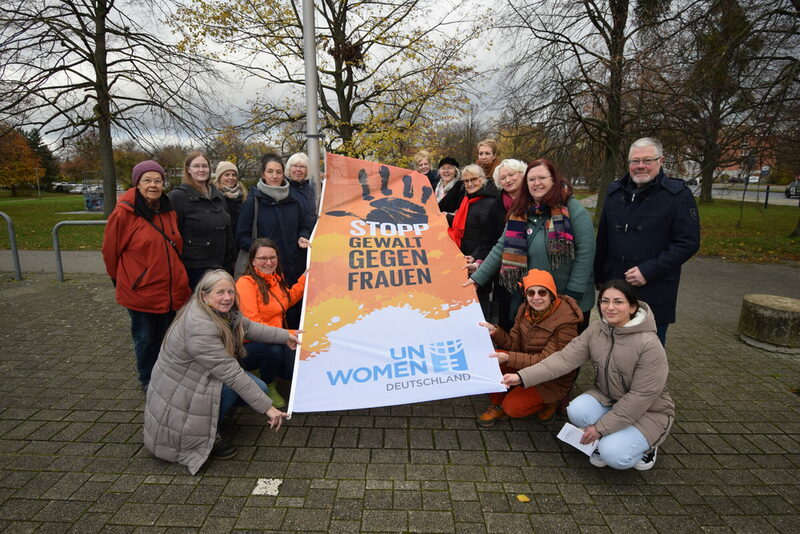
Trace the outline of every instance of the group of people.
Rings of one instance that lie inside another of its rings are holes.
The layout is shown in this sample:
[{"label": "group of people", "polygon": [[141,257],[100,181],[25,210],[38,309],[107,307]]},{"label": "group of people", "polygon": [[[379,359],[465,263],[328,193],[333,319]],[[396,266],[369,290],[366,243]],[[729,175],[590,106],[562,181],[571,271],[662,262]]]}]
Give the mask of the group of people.
[{"label": "group of people", "polygon": [[[277,388],[276,378],[291,379],[300,301],[304,291],[305,252],[317,215],[315,190],[308,178],[308,157],[300,152],[287,160],[288,174],[280,157],[271,153],[262,158],[261,178],[248,192],[241,182],[235,163],[220,161],[212,180],[210,159],[201,152],[190,152],[185,159],[182,180],[169,194],[165,194],[166,171],[152,159],[138,164],[132,170],[132,187],[122,195],[107,222],[102,252],[108,274],[114,283],[117,302],[129,311],[139,383],[146,394],[145,445],[158,457],[184,464],[194,474],[208,457],[228,458],[237,452],[217,433],[218,423],[233,406],[245,402],[267,416],[272,427],[279,428],[286,414],[278,409],[287,405]],[[238,256],[242,259],[238,281],[233,278]]]},{"label": "group of people", "polygon": [[[601,467],[650,469],[674,418],[674,407],[665,386],[668,373],[665,345],[667,326],[674,321],[680,268],[699,248],[699,222],[693,197],[682,181],[667,177],[663,170],[663,148],[655,138],[636,140],[629,152],[628,173],[609,188],[596,237],[589,213],[574,197],[572,187],[551,160],[498,159],[496,142],[484,139],[478,146],[476,163],[463,167],[452,157],[443,158],[434,172],[428,152],[416,155],[417,170],[428,177],[452,238],[466,259],[467,285],[475,285],[486,318],[497,317],[497,324],[482,322],[491,335],[508,393],[491,395],[489,409],[478,417],[479,425],[491,426],[503,418],[535,415],[546,423],[567,400],[580,365],[591,359],[597,372],[593,388],[569,402],[566,411],[572,423],[584,429],[583,442],[599,442],[590,462]],[[107,270],[116,287],[117,301],[129,311],[139,379],[146,393],[145,446],[158,457],[184,464],[194,474],[209,457],[228,458],[237,452],[218,434],[219,423],[232,406],[245,403],[267,416],[271,428],[280,428],[286,403],[276,388],[275,378],[290,378],[305,277],[306,251],[317,214],[315,192],[308,180],[308,158],[296,153],[285,165],[277,154],[262,157],[261,178],[248,192],[241,183],[235,163],[220,161],[212,181],[210,159],[196,151],[186,157],[182,183],[166,196],[164,168],[152,160],[137,164],[132,171],[133,187],[123,195],[108,221],[102,252]],[[589,324],[589,314],[596,303],[602,320]]]},{"label": "group of people", "polygon": [[[463,286],[474,285],[485,317],[497,317],[497,324],[481,322],[489,331],[496,349],[490,356],[498,359],[508,393],[490,395],[490,407],[476,419],[480,426],[491,426],[504,418],[536,415],[541,422],[550,423],[560,403],[566,403],[580,365],[591,359],[597,372],[595,387],[569,402],[566,411],[572,423],[584,429],[582,443],[598,442],[590,460],[593,465],[646,470],[654,466],[658,445],[665,439],[674,418],[674,407],[666,389],[668,366],[665,348],[668,325],[674,322],[681,265],[698,251],[700,239],[699,220],[694,197],[683,181],[666,176],[663,169],[663,146],[654,138],[640,138],[629,147],[628,173],[609,187],[596,234],[589,213],[573,195],[573,188],[554,163],[544,158],[527,163],[513,159],[498,160],[494,140],[480,141],[476,164],[461,168],[453,157],[442,158],[437,175],[430,169],[430,155],[420,151],[415,159],[417,170],[430,178],[441,210],[447,215],[450,235],[465,256],[470,276]],[[590,326],[589,316],[596,303],[601,318]],[[494,184],[485,178],[491,171]]]}]

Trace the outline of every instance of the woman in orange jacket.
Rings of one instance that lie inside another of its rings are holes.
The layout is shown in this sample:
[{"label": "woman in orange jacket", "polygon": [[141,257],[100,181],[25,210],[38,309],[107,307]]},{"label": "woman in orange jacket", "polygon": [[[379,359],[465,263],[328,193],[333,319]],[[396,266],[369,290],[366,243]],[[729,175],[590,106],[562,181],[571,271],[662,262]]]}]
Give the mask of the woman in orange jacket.
[{"label": "woman in orange jacket", "polygon": [[[248,264],[244,274],[235,282],[242,314],[250,320],[281,328],[286,328],[286,311],[302,299],[305,285],[305,274],[300,277],[297,283],[290,287],[286,283],[281,267],[280,256],[277,244],[269,238],[257,238],[251,245]],[[275,378],[291,379],[293,371],[294,355],[285,345],[269,344],[258,342],[248,342],[244,345],[248,355],[239,361],[245,370],[259,369],[261,378],[268,386],[268,394],[277,408],[285,406],[286,402],[277,390]]]}]

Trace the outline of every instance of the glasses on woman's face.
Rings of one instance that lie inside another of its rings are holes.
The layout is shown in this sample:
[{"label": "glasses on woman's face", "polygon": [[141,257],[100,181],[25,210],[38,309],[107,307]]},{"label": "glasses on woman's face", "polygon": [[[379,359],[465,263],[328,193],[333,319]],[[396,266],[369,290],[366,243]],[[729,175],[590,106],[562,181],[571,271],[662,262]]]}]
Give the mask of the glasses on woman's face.
[{"label": "glasses on woman's face", "polygon": [[531,297],[537,296],[537,295],[542,298],[546,297],[549,295],[549,291],[546,289],[541,288],[539,289],[530,289],[526,290],[526,296]]},{"label": "glasses on woman's face", "polygon": [[470,185],[478,183],[481,179],[476,177],[474,178],[467,178],[460,180],[466,185]]},{"label": "glasses on woman's face", "polygon": [[538,295],[543,298],[550,294],[549,290],[543,289],[530,289],[526,291],[525,290],[525,294],[530,297],[534,297]]},{"label": "glasses on woman's face", "polygon": [[277,256],[255,256],[254,259],[255,260],[260,263],[268,263],[277,262],[278,259]]},{"label": "glasses on woman's face", "polygon": [[538,181],[543,183],[547,181],[552,179],[552,177],[550,176],[539,177],[537,176],[530,176],[526,179],[528,183],[532,184]]}]

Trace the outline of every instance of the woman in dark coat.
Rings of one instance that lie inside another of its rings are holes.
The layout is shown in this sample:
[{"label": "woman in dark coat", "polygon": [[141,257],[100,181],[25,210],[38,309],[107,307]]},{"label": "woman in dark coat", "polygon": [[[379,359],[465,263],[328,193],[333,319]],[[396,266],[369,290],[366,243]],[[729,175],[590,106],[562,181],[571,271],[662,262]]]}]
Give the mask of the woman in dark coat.
[{"label": "woman in dark coat", "polygon": [[[509,210],[525,185],[525,172],[528,166],[525,162],[514,159],[504,159],[494,168],[493,181],[499,193],[495,206],[499,218],[504,224]],[[494,276],[491,302],[493,306],[497,308],[497,316],[498,324],[507,331],[511,329],[514,323],[516,307],[513,311],[511,306],[512,296],[510,292],[499,283],[499,276]],[[474,272],[478,265],[474,264],[469,266],[469,272]]]},{"label": "woman in dark coat", "polygon": [[247,197],[247,190],[240,181],[236,165],[228,161],[220,161],[217,167],[213,183],[225,197],[226,208],[231,218],[232,226],[232,235],[236,235],[239,213],[242,205]]},{"label": "woman in dark coat", "polygon": [[435,195],[440,210],[447,216],[448,224],[451,223],[454,214],[460,206],[464,195],[464,187],[460,180],[459,163],[456,159],[448,156],[439,161],[439,181],[435,189]]},{"label": "woman in dark coat", "polygon": [[302,205],[290,193],[290,186],[285,177],[283,163],[278,155],[268,154],[262,158],[262,176],[258,183],[251,187],[248,198],[241,208],[236,238],[239,248],[249,252],[252,241],[252,226],[256,203],[258,203],[257,236],[272,239],[278,246],[287,283],[292,286],[306,268],[301,261],[301,250],[307,248],[311,230],[308,226],[308,218]]},{"label": "woman in dark coat", "polygon": [[225,198],[219,190],[210,183],[210,164],[208,158],[202,152],[194,151],[188,154],[184,165],[182,182],[169,194],[169,198],[178,218],[178,224],[184,243],[182,258],[189,280],[190,286],[193,290],[207,269],[223,268],[232,272],[236,251],[233,239],[232,222],[227,210]]},{"label": "woman in dark coat", "polygon": [[[464,255],[468,264],[479,263],[483,261],[496,243],[501,233],[504,220],[499,218],[495,207],[496,195],[495,191],[487,188],[487,181],[482,169],[477,165],[469,165],[463,170],[461,181],[464,185],[465,193],[460,206],[454,216],[448,233]],[[489,298],[491,291],[491,284],[487,284],[478,288],[477,292],[485,317],[489,317]]]}]

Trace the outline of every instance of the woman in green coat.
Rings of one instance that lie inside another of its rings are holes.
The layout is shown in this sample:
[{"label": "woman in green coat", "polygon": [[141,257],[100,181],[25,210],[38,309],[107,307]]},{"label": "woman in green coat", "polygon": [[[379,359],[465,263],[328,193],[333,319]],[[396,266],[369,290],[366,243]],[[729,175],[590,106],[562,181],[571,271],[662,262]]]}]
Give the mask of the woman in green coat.
[{"label": "woman in green coat", "polygon": [[469,265],[470,270],[475,269],[466,284],[486,285],[498,272],[500,284],[512,293],[513,299],[511,309],[516,310],[522,299],[518,283],[529,269],[545,270],[552,274],[559,294],[565,294],[574,298],[584,313],[584,324],[580,331],[586,327],[594,300],[593,266],[595,249],[594,228],[589,213],[572,195],[573,189],[548,159],[538,159],[529,164],[525,174],[527,186],[523,188],[509,210],[508,219],[502,235],[485,260],[479,265]]}]

